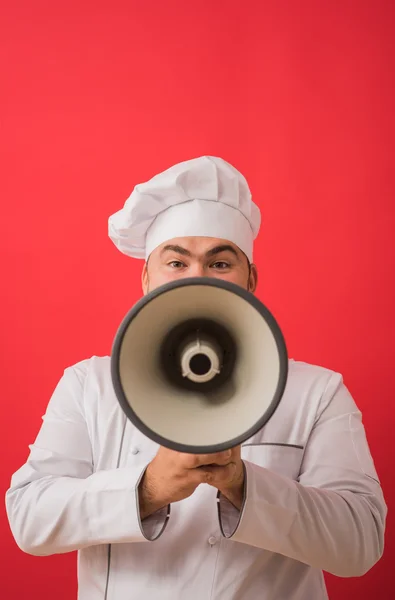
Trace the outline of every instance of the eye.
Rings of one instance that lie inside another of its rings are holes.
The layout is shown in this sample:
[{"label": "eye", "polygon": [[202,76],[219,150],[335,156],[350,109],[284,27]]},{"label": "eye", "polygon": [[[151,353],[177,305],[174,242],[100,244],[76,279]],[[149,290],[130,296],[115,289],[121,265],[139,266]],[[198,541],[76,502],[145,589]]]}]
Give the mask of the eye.
[{"label": "eye", "polygon": [[177,269],[181,268],[185,266],[181,261],[175,260],[168,263],[169,266],[175,269]]},{"label": "eye", "polygon": [[219,270],[223,270],[229,268],[230,266],[230,264],[224,261],[218,261],[214,263],[213,263],[212,267]]}]

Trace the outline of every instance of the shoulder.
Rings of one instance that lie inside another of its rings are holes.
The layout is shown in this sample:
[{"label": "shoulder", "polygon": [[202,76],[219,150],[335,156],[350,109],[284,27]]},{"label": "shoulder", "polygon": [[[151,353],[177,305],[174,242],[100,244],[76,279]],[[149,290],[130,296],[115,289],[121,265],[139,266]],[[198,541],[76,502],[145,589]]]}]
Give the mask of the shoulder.
[{"label": "shoulder", "polygon": [[113,395],[113,390],[111,374],[111,358],[108,356],[92,356],[90,357],[65,367],[62,379],[75,389],[79,389],[81,396],[85,397]]},{"label": "shoulder", "polygon": [[306,445],[313,428],[326,406],[331,402],[331,398],[335,395],[338,387],[342,385],[342,375],[327,367],[291,359],[288,364],[288,376],[284,392],[271,418],[258,434],[254,441],[302,446]]},{"label": "shoulder", "polygon": [[324,366],[309,363],[298,360],[290,359],[288,365],[288,381],[291,385],[304,387],[306,385],[310,386],[313,384],[319,388],[326,388],[329,386],[333,386],[337,387],[343,383],[343,377],[341,373]]},{"label": "shoulder", "polygon": [[292,359],[289,361],[288,376],[284,396],[294,404],[295,402],[299,403],[299,407],[310,410],[314,413],[319,414],[330,403],[332,398],[341,390],[345,389],[342,374],[330,368],[316,364],[309,363]]},{"label": "shoulder", "polygon": [[343,374],[330,368],[297,360],[290,360],[285,395],[293,399],[298,398],[301,403],[306,405],[319,416],[336,398],[336,402],[340,397],[342,406],[347,406],[349,410],[358,410],[355,404],[355,402],[344,381]]},{"label": "shoulder", "polygon": [[73,402],[79,405],[80,410],[88,421],[99,422],[105,427],[106,422],[116,413],[121,413],[121,409],[114,390],[111,375],[111,357],[107,356],[97,356],[95,355],[75,363],[65,368],[62,380],[65,382],[62,387],[68,391],[68,398],[73,397]]},{"label": "shoulder", "polygon": [[88,378],[101,378],[110,376],[111,362],[111,358],[108,356],[98,356],[94,355],[89,358],[79,361],[65,368],[65,374],[75,376],[83,383]]}]

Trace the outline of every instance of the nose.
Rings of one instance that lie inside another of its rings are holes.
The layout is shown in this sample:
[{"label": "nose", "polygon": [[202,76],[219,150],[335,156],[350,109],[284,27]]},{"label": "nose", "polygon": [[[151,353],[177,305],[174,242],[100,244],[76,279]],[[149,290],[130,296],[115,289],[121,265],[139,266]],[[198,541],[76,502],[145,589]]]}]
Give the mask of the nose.
[{"label": "nose", "polygon": [[189,270],[188,276],[193,277],[204,277],[205,275],[205,271],[204,266],[198,263],[195,263]]}]

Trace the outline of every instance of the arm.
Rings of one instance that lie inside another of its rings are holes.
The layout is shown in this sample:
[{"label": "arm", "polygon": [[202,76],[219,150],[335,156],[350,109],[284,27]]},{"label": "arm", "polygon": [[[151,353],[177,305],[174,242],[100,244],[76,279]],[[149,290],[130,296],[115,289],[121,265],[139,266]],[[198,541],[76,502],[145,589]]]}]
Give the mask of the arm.
[{"label": "arm", "polygon": [[359,576],[368,571],[379,559],[383,553],[385,521],[387,509],[369,450],[360,414],[352,398],[339,377],[333,376],[321,401],[321,409],[307,443],[298,483],[292,480],[244,460],[244,496],[240,512],[223,496],[219,493],[219,511],[221,527],[225,536],[237,541],[275,552],[339,576]]},{"label": "arm", "polygon": [[[30,448],[30,455],[25,465],[13,475],[10,488],[6,494],[6,508],[11,529],[18,546],[26,552],[36,555],[45,555],[68,552],[99,544],[148,541],[142,530],[139,509],[138,487],[146,467],[122,468],[94,473],[91,443],[84,415],[83,390],[85,368],[79,365],[65,371],[52,396],[35,443]],[[147,529],[158,537],[167,522],[165,514],[162,520],[153,515],[147,522]],[[162,530],[157,532],[159,524]]]}]

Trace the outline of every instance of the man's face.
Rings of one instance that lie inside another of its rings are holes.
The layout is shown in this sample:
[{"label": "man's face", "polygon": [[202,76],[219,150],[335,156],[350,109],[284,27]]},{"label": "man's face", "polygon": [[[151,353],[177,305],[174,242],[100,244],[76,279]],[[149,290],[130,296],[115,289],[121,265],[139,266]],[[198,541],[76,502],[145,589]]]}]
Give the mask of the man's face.
[{"label": "man's face", "polygon": [[166,283],[183,278],[192,277],[213,277],[234,283],[252,292],[256,290],[257,278],[257,273],[255,265],[249,265],[249,261],[242,251],[235,245],[227,240],[205,237],[181,237],[167,241],[152,252],[148,261],[144,266],[142,276],[142,283],[144,294]]}]

